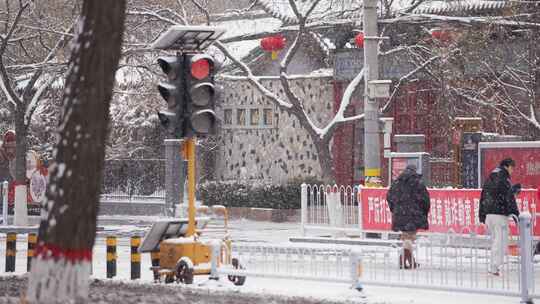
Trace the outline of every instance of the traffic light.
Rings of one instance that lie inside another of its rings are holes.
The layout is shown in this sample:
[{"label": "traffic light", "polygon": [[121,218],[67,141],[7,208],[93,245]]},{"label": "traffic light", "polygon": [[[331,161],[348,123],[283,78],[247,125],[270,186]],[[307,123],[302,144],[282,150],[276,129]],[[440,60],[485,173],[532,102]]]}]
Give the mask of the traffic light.
[{"label": "traffic light", "polygon": [[169,82],[163,82],[158,85],[158,89],[161,96],[167,103],[167,111],[158,111],[158,117],[162,126],[166,129],[167,137],[178,138],[182,138],[184,130],[183,126],[184,124],[184,81],[183,68],[184,60],[183,56],[169,56],[165,57],[160,57],[157,61],[162,70],[167,76]]},{"label": "traffic light", "polygon": [[214,75],[217,70],[213,59],[210,55],[204,54],[192,54],[185,57],[186,91],[185,99],[186,103],[185,110],[185,130],[184,137],[203,136],[215,134],[216,124],[216,115],[214,110],[215,102],[214,100],[216,91],[214,83]]},{"label": "traffic light", "polygon": [[177,56],[163,57],[158,58],[158,63],[163,71],[167,76],[169,81],[158,85],[158,89],[161,95],[167,102],[167,111],[158,111],[158,116],[161,123],[165,128],[169,136],[175,138],[189,138],[195,136],[203,136],[214,134],[216,128],[215,99],[216,91],[214,83],[214,76],[217,69],[213,58],[206,54],[181,54]]}]

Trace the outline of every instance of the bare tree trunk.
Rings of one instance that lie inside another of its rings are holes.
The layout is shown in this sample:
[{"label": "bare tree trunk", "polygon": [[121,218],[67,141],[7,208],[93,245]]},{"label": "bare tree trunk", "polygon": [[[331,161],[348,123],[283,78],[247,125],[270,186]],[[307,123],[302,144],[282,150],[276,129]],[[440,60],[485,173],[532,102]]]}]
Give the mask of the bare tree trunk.
[{"label": "bare tree trunk", "polygon": [[25,109],[17,107],[15,115],[15,132],[17,137],[16,144],[16,156],[15,160],[16,164],[15,168],[16,168],[15,176],[14,177],[17,184],[25,184],[26,180],[26,152],[28,149],[27,144],[28,126],[24,122],[24,115]]},{"label": "bare tree trunk", "polygon": [[24,226],[28,225],[28,218],[27,199],[28,191],[26,181],[26,163],[27,141],[28,126],[24,120],[25,107],[17,107],[15,114],[15,130],[17,138],[16,143],[15,168],[14,185],[15,183],[14,208],[14,224],[20,226]]},{"label": "bare tree trunk", "polygon": [[52,167],[46,202],[47,220],[41,222],[36,256],[29,279],[27,298],[32,303],[61,303],[68,302],[83,303],[87,301],[91,258],[95,239],[99,197],[105,152],[105,143],[109,122],[109,108],[114,82],[114,76],[120,56],[125,13],[125,0],[105,1],[85,0],[77,27],[63,99],[63,111],[59,128],[59,137],[53,155],[55,162]]},{"label": "bare tree trunk", "polygon": [[327,140],[327,138],[321,139],[315,136],[311,136],[317,151],[318,160],[321,168],[321,177],[323,182],[328,183],[335,183],[335,177],[333,165],[333,160],[332,155],[330,151],[329,144],[329,140],[333,136],[329,136]]}]

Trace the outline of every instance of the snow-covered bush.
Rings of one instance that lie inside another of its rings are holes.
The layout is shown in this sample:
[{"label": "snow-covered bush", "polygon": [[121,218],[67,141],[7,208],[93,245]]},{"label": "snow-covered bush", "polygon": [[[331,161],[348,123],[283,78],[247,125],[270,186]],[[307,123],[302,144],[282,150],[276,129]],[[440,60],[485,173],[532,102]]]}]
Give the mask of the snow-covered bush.
[{"label": "snow-covered bush", "polygon": [[201,184],[198,189],[198,196],[203,203],[210,206],[216,204],[223,205],[227,207],[245,207],[260,208],[283,209],[300,209],[300,187],[302,183],[314,184],[320,182],[313,178],[307,179],[294,179],[283,185],[268,183],[270,182],[260,182],[256,183],[236,181],[231,182],[221,181],[214,181]]}]

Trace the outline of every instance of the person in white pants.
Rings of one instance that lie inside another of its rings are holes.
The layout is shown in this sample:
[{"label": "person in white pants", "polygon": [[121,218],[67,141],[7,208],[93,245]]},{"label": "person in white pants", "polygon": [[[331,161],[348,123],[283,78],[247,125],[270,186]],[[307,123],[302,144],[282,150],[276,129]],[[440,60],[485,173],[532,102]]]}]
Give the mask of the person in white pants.
[{"label": "person in white pants", "polygon": [[512,186],[510,180],[510,176],[516,164],[511,158],[506,158],[500,162],[499,166],[492,171],[483,186],[480,200],[479,215],[480,222],[487,224],[491,237],[491,259],[489,273],[494,275],[499,276],[504,260],[508,243],[508,217],[511,215],[519,216],[515,195],[522,189],[520,183]]},{"label": "person in white pants", "polygon": [[504,258],[506,254],[506,249],[508,245],[508,217],[503,215],[493,214],[487,214],[485,222],[488,228],[491,239],[491,256],[489,273],[496,275],[499,275],[500,270],[504,262]]}]

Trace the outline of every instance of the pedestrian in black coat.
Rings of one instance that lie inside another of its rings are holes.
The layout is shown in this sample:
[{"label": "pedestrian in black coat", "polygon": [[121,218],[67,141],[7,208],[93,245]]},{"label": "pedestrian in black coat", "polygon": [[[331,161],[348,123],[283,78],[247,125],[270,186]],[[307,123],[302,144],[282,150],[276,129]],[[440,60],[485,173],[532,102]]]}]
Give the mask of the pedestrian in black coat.
[{"label": "pedestrian in black coat", "polygon": [[430,200],[428,191],[422,180],[422,176],[416,172],[416,165],[408,165],[404,171],[392,184],[387,194],[387,199],[388,205],[392,214],[392,231],[402,231],[401,238],[403,242],[403,253],[400,257],[400,268],[415,268],[419,266],[415,261],[412,253],[413,249],[413,242],[415,241],[417,230],[429,228],[428,220],[428,216],[430,208]]},{"label": "pedestrian in black coat", "polygon": [[515,163],[510,157],[501,161],[498,167],[493,170],[485,182],[482,189],[479,210],[479,221],[487,225],[489,231],[491,243],[491,260],[488,272],[496,276],[500,275],[500,270],[503,264],[508,244],[508,216],[512,215],[519,216],[519,212],[516,201],[515,196],[521,190],[521,185],[517,184],[512,186],[510,180],[510,176],[515,166]]},{"label": "pedestrian in black coat", "polygon": [[514,194],[521,188],[521,184],[511,185],[510,175],[516,163],[511,159],[509,158],[502,161],[499,166],[492,171],[482,187],[479,211],[479,219],[481,223],[486,223],[486,214],[495,214],[507,216],[514,215],[518,217],[519,216],[519,212]]},{"label": "pedestrian in black coat", "polygon": [[420,229],[429,229],[428,219],[428,215],[430,208],[430,201],[427,189],[422,180],[422,176],[416,172],[416,165],[409,165],[392,184],[388,192],[387,197],[388,205],[392,214],[392,230],[396,231],[415,232]]}]

